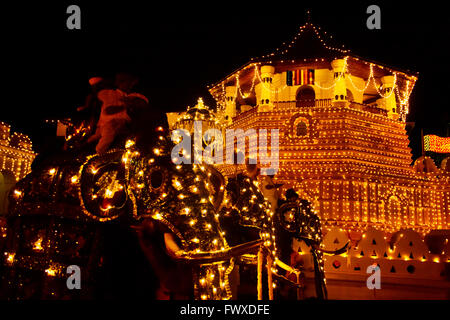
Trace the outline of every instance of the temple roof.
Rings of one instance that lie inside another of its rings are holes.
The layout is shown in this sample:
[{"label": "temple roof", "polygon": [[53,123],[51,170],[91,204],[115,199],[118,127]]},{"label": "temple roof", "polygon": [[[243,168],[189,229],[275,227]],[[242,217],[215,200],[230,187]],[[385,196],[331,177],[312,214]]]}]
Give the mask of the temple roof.
[{"label": "temple roof", "polygon": [[324,40],[326,32],[322,32],[319,27],[314,25],[312,22],[308,21],[305,25],[301,26],[296,36],[289,42],[285,42],[278,48],[271,53],[252,60],[257,61],[278,60],[292,60],[320,58],[331,59],[342,57],[349,55],[350,51],[351,50],[345,49],[343,45],[339,45],[332,43],[332,36],[327,37],[326,41]]},{"label": "temple roof", "polygon": [[246,64],[235,70],[224,78],[207,87],[211,90],[220,90],[221,85],[229,81],[234,82],[236,73],[239,75],[241,84],[249,82],[252,82],[253,76],[252,66],[259,64],[264,64],[277,65],[279,71],[283,71],[283,68],[291,68],[295,65],[303,65],[307,64],[309,68],[320,68],[324,66],[329,66],[329,62],[335,59],[348,57],[351,62],[348,67],[351,74],[362,78],[367,79],[370,73],[369,65],[372,64],[376,66],[373,71],[373,75],[377,78],[394,73],[402,73],[398,76],[405,77],[410,80],[417,80],[418,73],[394,67],[358,56],[351,52],[342,45],[337,43],[332,36],[321,30],[321,27],[312,23],[309,12],[307,14],[307,21],[303,26],[299,27],[298,32],[290,41],[284,42],[281,46],[270,53],[262,56],[253,58]]}]

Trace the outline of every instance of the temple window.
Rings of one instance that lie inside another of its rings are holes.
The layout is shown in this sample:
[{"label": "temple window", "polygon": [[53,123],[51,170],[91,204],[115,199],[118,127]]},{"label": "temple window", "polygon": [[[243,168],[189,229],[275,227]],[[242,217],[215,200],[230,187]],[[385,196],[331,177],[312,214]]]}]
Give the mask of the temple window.
[{"label": "temple window", "polygon": [[301,107],[314,106],[315,94],[315,92],[313,88],[309,86],[305,86],[300,88],[299,89],[296,96],[296,103],[297,107]]},{"label": "temple window", "polygon": [[303,121],[301,121],[297,124],[296,129],[296,135],[299,137],[303,137],[307,135],[307,124]]}]

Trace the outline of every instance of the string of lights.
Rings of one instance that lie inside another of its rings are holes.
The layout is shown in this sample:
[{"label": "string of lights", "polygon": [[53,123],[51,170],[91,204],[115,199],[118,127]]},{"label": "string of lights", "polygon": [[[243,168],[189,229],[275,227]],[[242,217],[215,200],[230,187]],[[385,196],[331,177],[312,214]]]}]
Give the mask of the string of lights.
[{"label": "string of lights", "polygon": [[[369,75],[363,88],[359,88],[354,82],[352,78],[355,77],[348,71],[348,62],[349,56],[344,57],[344,64],[342,68],[342,72],[339,72],[338,75],[330,86],[323,86],[316,82],[313,84],[318,88],[326,91],[334,88],[339,81],[346,75],[352,87],[358,92],[363,93],[369,88],[371,83],[381,97],[387,99],[391,97],[394,91],[400,96],[397,82],[398,80],[397,72],[393,72],[392,74],[394,78],[392,87],[386,95],[380,88],[383,86],[378,85],[374,76],[374,64],[369,63]],[[239,94],[244,99],[250,96],[255,87],[256,79],[257,78],[263,89],[272,94],[277,94],[286,89],[289,85],[285,84],[279,88],[273,89],[267,86],[261,77],[259,69],[260,63],[254,63],[250,66],[254,68],[254,73],[250,88],[248,92],[244,93],[239,80],[240,72],[235,73],[236,89],[235,97]],[[402,108],[401,113],[402,117],[408,111],[404,106],[406,105],[410,95],[414,86],[410,87],[410,80],[407,80],[406,88],[402,94],[403,98],[398,99]],[[223,108],[224,104],[223,101],[226,97],[225,86],[225,82],[221,82],[222,90],[220,96],[214,95],[219,109]]]},{"label": "string of lights", "polygon": [[[293,46],[297,40],[307,28],[312,28],[317,38],[320,42],[323,47],[329,50],[334,51],[341,53],[348,53],[351,51],[347,49],[343,49],[332,47],[328,45],[327,44],[314,24],[308,22],[304,25],[299,27],[299,31],[298,32],[289,43],[283,42],[284,43],[280,47],[275,49],[275,51],[270,54],[266,55],[264,55],[260,58],[266,58],[275,56],[277,53],[282,55],[287,53]],[[332,38],[332,36],[329,37]]]}]

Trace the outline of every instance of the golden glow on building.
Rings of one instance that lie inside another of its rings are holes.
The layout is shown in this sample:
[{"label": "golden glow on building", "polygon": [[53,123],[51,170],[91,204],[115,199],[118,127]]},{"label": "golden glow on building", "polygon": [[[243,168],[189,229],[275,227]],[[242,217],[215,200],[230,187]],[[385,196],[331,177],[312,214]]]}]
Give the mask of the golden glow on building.
[{"label": "golden glow on building", "polygon": [[[316,56],[303,58],[302,51],[306,46],[293,41],[285,50],[277,49],[274,54],[256,59],[208,89],[218,104],[217,116],[228,129],[267,129],[269,141],[271,129],[279,129],[279,170],[275,177],[277,183],[283,183],[283,189],[294,187],[304,198],[312,201],[326,229],[334,226],[361,233],[371,227],[391,233],[403,228],[410,228],[423,234],[433,229],[450,228],[450,173],[443,169],[423,170],[418,166],[411,166],[411,152],[405,128],[405,122],[409,106],[409,98],[417,78],[416,74],[393,69],[355,57],[347,50],[336,50],[325,44],[314,25],[307,23],[298,34],[310,32],[311,37],[301,40],[314,42],[319,39]],[[219,165],[220,170],[226,175],[235,174],[234,165]],[[246,154],[258,151],[258,144],[246,141]]]},{"label": "golden glow on building", "polygon": [[2,172],[8,172],[12,173],[17,181],[26,176],[31,170],[31,164],[36,154],[32,151],[32,144],[28,136],[15,132],[11,135],[10,130],[11,126],[3,122],[0,122],[0,163]]},{"label": "golden glow on building", "polygon": [[[271,153],[271,129],[279,129],[279,168],[273,182],[283,184],[282,189],[295,188],[302,198],[310,201],[321,220],[325,249],[336,250],[349,242],[351,249],[338,256],[324,256],[324,265],[330,297],[337,299],[370,299],[374,293],[366,288],[366,268],[375,263],[380,266],[384,284],[388,283],[396,288],[393,292],[384,291],[383,299],[405,297],[412,292],[416,298],[422,298],[418,283],[432,290],[435,297],[443,297],[441,286],[446,277],[443,262],[449,260],[448,230],[433,230],[450,228],[450,166],[447,157],[439,169],[430,157],[421,157],[413,163],[405,123],[409,108],[409,99],[417,79],[417,74],[397,70],[353,56],[349,51],[328,46],[314,25],[307,23],[292,42],[261,58],[256,58],[208,89],[216,100],[217,109],[213,117],[225,129],[259,130],[266,129],[268,152]],[[183,128],[192,133],[192,122],[196,118],[180,112],[167,115],[170,129]],[[307,257],[310,251],[304,243],[294,241],[292,249],[301,255],[304,269],[313,268]],[[216,164],[217,168],[227,177],[245,169],[244,165]],[[245,156],[260,154],[258,141],[249,137],[245,143]],[[440,241],[446,238],[438,253],[428,241]],[[225,145],[227,151],[239,152],[235,145]],[[268,235],[263,235],[268,244]],[[310,36],[302,39],[309,32]]]}]

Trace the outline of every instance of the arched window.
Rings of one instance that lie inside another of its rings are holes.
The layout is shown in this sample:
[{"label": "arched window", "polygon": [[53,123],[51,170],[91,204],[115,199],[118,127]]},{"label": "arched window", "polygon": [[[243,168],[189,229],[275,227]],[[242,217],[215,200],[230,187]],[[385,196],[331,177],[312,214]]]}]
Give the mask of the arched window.
[{"label": "arched window", "polygon": [[296,130],[296,135],[299,137],[303,137],[307,135],[307,125],[304,121],[300,121],[297,125]]},{"label": "arched window", "polygon": [[300,88],[297,93],[296,100],[296,106],[299,107],[303,107],[314,106],[315,94],[314,89],[308,86],[306,86]]}]

